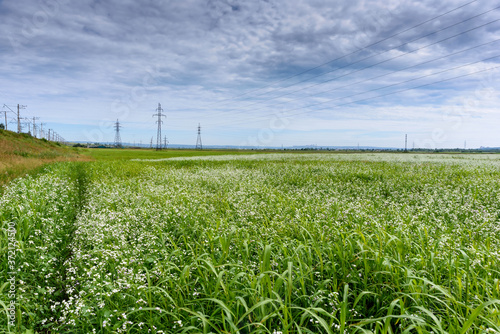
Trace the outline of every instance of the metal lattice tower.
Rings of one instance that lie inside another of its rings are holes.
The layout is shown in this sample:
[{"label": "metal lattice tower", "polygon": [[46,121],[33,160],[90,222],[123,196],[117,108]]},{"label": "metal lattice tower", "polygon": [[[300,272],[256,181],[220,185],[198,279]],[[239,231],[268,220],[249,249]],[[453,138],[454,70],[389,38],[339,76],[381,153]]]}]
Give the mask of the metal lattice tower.
[{"label": "metal lattice tower", "polygon": [[201,126],[199,123],[198,128],[198,133],[196,145],[196,149],[200,149],[201,151],[202,147],[201,130]]},{"label": "metal lattice tower", "polygon": [[122,126],[120,124],[118,118],[117,120],[114,127],[115,127],[115,147],[122,147],[122,145],[120,133],[120,129]]},{"label": "metal lattice tower", "polygon": [[164,111],[163,110],[160,103],[158,103],[157,113],[152,116],[154,117],[158,117],[158,119],[156,122],[158,125],[157,135],[157,139],[156,150],[161,150],[162,148],[162,140],[161,129],[161,125],[163,122],[161,118],[161,117],[165,117],[167,116],[162,113]]}]

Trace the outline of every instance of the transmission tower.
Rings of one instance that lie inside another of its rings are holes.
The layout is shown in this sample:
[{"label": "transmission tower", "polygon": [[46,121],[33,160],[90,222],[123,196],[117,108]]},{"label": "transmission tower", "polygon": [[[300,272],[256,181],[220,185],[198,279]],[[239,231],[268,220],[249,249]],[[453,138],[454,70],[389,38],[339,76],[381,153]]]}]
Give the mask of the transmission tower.
[{"label": "transmission tower", "polygon": [[162,140],[161,129],[161,125],[163,122],[161,118],[161,117],[165,117],[167,116],[162,113],[164,111],[163,110],[160,103],[158,103],[157,113],[152,116],[154,117],[158,117],[158,119],[156,122],[158,125],[157,135],[157,139],[156,150],[161,150],[162,148]]},{"label": "transmission tower", "polygon": [[164,148],[167,149],[167,146],[169,142],[166,136],[164,136]]},{"label": "transmission tower", "polygon": [[120,132],[120,128],[122,127],[120,124],[118,118],[115,124],[115,147],[120,148],[118,147],[122,147]]},{"label": "transmission tower", "polygon": [[202,147],[201,130],[201,126],[199,123],[198,128],[198,133],[196,145],[195,149],[200,149],[201,151]]}]

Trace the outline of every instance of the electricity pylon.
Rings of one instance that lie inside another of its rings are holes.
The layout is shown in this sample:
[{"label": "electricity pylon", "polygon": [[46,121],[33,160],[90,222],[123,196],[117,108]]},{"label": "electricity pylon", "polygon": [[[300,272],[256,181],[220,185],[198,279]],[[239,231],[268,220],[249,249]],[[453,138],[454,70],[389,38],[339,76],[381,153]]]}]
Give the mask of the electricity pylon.
[{"label": "electricity pylon", "polygon": [[157,141],[156,150],[161,150],[162,148],[162,142],[161,129],[161,125],[163,122],[161,118],[161,117],[165,117],[167,116],[162,113],[164,111],[163,110],[160,103],[158,103],[157,113],[152,116],[154,117],[158,116],[158,120],[155,122],[158,124],[157,137]]},{"label": "electricity pylon", "polygon": [[201,151],[202,147],[201,130],[201,126],[199,123],[198,128],[198,133],[196,145],[195,149],[200,149]]},{"label": "electricity pylon", "polygon": [[118,147],[122,147],[120,132],[120,128],[122,127],[120,124],[118,118],[115,124],[115,147],[120,148]]}]

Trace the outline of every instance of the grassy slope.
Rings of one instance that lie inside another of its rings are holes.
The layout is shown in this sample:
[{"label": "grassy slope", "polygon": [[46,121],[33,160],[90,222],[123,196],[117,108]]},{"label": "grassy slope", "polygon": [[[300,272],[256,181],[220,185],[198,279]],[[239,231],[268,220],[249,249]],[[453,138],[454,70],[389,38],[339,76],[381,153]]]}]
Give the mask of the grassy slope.
[{"label": "grassy slope", "polygon": [[18,134],[10,131],[0,130],[0,187],[11,180],[34,170],[47,163],[62,161],[81,160],[88,160],[88,157],[80,155],[77,150],[56,143],[38,139],[26,134]]}]

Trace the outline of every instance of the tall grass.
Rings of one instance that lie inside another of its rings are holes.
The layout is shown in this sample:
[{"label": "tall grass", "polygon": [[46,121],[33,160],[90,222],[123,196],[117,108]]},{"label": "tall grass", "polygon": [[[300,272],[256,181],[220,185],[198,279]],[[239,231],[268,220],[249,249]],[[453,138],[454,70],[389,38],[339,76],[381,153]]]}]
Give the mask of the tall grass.
[{"label": "tall grass", "polygon": [[34,240],[33,252],[44,254],[44,260],[33,254],[26,258],[42,268],[57,268],[58,280],[44,279],[44,270],[30,271],[32,267],[20,265],[20,275],[32,281],[22,286],[18,329],[72,333],[336,333],[494,333],[500,331],[500,200],[500,171],[497,160],[457,159],[453,156],[413,161],[411,156],[283,156],[277,155],[251,159],[185,160],[151,163],[128,162],[87,164],[85,169],[62,165],[42,177],[24,179],[12,185],[3,197],[1,214],[4,221],[19,220],[19,240]]}]

